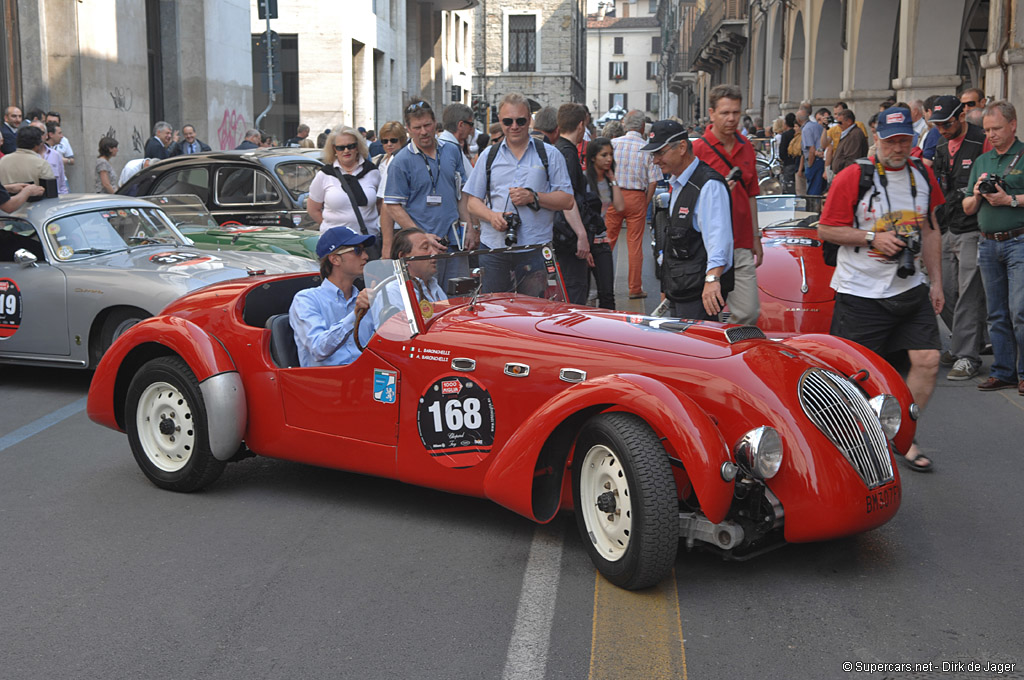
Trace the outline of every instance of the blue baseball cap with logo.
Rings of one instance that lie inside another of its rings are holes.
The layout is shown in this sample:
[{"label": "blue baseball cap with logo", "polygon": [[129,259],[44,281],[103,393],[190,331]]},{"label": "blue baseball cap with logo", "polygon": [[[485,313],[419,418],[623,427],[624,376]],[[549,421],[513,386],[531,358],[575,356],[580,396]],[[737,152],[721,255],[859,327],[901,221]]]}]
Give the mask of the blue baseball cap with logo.
[{"label": "blue baseball cap with logo", "polygon": [[376,237],[371,234],[365,234],[358,233],[347,227],[339,226],[324,231],[319,238],[316,249],[317,257],[321,260],[339,248],[355,246],[367,246],[374,243]]},{"label": "blue baseball cap with logo", "polygon": [[909,109],[900,107],[890,107],[879,114],[876,125],[876,132],[879,138],[884,139],[898,135],[905,135],[912,136],[916,133],[913,128],[913,123]]}]

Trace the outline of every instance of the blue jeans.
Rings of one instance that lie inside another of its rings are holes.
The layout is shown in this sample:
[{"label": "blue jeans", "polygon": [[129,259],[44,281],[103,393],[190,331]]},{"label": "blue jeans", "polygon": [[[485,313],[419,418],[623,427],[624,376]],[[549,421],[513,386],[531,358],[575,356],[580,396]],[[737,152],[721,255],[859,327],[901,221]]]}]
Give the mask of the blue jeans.
[{"label": "blue jeans", "polygon": [[821,195],[824,190],[824,161],[819,158],[805,168],[805,175],[807,182],[807,195]]},{"label": "blue jeans", "polygon": [[1009,240],[1000,242],[987,239],[980,240],[978,260],[987,301],[989,333],[993,348],[994,359],[989,376],[1005,382],[1017,382],[1024,379],[1024,235]]},{"label": "blue jeans", "polygon": [[544,261],[539,251],[519,253],[502,253],[484,252],[479,255],[479,265],[483,269],[482,280],[482,293],[515,292],[536,297],[545,297],[547,286],[547,275]]}]

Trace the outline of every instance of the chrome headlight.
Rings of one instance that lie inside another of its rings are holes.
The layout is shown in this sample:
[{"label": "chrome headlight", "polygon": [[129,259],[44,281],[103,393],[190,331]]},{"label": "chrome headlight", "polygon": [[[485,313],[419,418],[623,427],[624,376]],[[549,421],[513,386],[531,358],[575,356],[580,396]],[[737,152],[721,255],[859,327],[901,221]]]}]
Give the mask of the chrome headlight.
[{"label": "chrome headlight", "polygon": [[878,418],[881,427],[887,438],[891,440],[895,437],[901,425],[902,413],[901,407],[898,401],[894,396],[886,394],[882,394],[869,399],[869,404]]},{"label": "chrome headlight", "polygon": [[779,471],[783,457],[783,447],[781,437],[775,428],[762,426],[745,433],[734,447],[734,454],[737,462],[744,471],[759,479],[771,479]]}]

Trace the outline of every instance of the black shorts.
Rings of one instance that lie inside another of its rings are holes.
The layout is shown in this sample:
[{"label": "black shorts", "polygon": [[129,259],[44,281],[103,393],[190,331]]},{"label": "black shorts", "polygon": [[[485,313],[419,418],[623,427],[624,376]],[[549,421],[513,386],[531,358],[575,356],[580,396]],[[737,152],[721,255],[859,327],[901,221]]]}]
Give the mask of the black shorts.
[{"label": "black shorts", "polygon": [[928,286],[922,285],[898,295],[883,299],[866,298],[837,292],[830,333],[836,336],[852,340],[883,356],[902,350],[940,350],[941,346],[936,317],[930,299]]}]

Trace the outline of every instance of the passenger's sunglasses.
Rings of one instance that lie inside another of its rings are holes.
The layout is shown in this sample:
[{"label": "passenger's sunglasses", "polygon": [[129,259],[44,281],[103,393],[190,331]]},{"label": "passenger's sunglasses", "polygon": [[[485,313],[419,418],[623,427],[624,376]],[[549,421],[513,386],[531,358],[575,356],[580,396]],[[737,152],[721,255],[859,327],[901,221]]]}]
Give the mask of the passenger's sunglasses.
[{"label": "passenger's sunglasses", "polygon": [[353,143],[351,144],[339,145],[335,145],[335,150],[341,152],[358,149],[358,143]]},{"label": "passenger's sunglasses", "polygon": [[495,137],[490,139],[490,144],[498,144],[503,140],[504,136],[503,135],[501,136]]},{"label": "passenger's sunglasses", "polygon": [[522,127],[526,125],[528,120],[526,117],[519,117],[515,118],[502,118],[501,121],[502,125],[506,127],[512,127],[514,123],[517,127]]},{"label": "passenger's sunglasses", "polygon": [[384,144],[398,144],[402,141],[401,140],[400,138],[382,138],[381,141]]}]

